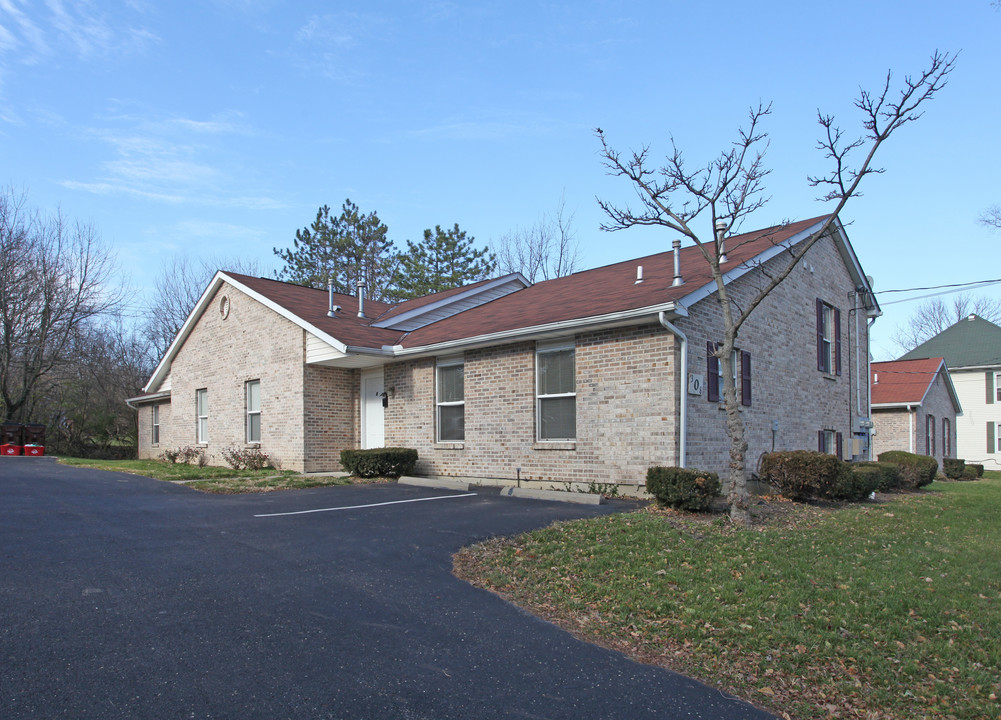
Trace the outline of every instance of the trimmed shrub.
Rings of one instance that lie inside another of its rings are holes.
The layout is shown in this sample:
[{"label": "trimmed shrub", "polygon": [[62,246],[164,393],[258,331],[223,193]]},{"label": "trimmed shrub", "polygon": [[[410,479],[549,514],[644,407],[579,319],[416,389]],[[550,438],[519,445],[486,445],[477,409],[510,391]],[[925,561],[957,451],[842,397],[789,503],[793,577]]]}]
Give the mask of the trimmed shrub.
[{"label": "trimmed shrub", "polygon": [[978,473],[977,468],[973,465],[965,465],[963,475],[957,479],[962,480],[978,480],[980,476]]},{"label": "trimmed shrub", "polygon": [[935,458],[911,453],[904,451],[887,451],[878,456],[879,462],[891,462],[897,464],[900,468],[900,487],[907,489],[916,489],[927,485],[934,481],[938,471],[938,463]]},{"label": "trimmed shrub", "polygon": [[710,509],[714,500],[720,493],[721,485],[718,475],[714,473],[684,468],[655,466],[648,469],[646,481],[646,490],[656,498],[659,504],[686,511],[705,511]]},{"label": "trimmed shrub", "polygon": [[968,468],[974,468],[976,472],[976,477],[983,477],[984,471],[984,464],[979,464],[969,463],[965,466]]},{"label": "trimmed shrub", "polygon": [[942,463],[942,469],[944,474],[947,478],[955,480],[963,477],[965,466],[965,460],[961,459],[947,458],[943,458]]},{"label": "trimmed shrub", "polygon": [[893,463],[870,461],[863,461],[852,465],[853,469],[866,468],[873,468],[877,470],[878,485],[874,488],[876,492],[886,492],[894,490],[899,487],[900,479],[900,468],[897,464]]},{"label": "trimmed shrub", "polygon": [[258,448],[239,448],[231,447],[222,451],[222,455],[225,461],[233,468],[239,470],[243,469],[252,470],[259,470],[269,466],[270,462],[269,455]]},{"label": "trimmed shrub", "polygon": [[786,451],[765,454],[761,463],[761,476],[778,490],[785,497],[795,500],[824,499],[843,500],[857,500],[865,498],[878,486],[877,474],[866,471],[857,476],[849,465],[833,455],[814,451]]},{"label": "trimmed shrub", "polygon": [[373,449],[355,450],[347,449],[341,451],[341,462],[343,466],[351,475],[364,478],[381,477],[398,477],[412,472],[418,459],[418,453],[416,449],[402,448],[375,448]]},{"label": "trimmed shrub", "polygon": [[874,464],[852,464],[850,466],[853,476],[853,484],[861,488],[869,488],[868,494],[879,490],[882,484],[884,472],[883,469]]}]

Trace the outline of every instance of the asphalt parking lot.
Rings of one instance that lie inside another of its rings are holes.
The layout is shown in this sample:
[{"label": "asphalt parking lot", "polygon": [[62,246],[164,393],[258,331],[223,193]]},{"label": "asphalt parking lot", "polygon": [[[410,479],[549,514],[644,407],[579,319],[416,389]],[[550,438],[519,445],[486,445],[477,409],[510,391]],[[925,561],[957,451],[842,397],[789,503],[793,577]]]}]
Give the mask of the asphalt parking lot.
[{"label": "asphalt parking lot", "polygon": [[763,718],[771,716],[691,680],[588,644],[451,575],[451,555],[459,548],[486,537],[516,533],[560,520],[614,512],[616,505],[584,506],[392,485],[363,485],[255,495],[209,496],[184,487],[128,475],[58,466],[51,458],[0,458],[0,718],[397,718],[437,720],[452,718],[629,718]]}]

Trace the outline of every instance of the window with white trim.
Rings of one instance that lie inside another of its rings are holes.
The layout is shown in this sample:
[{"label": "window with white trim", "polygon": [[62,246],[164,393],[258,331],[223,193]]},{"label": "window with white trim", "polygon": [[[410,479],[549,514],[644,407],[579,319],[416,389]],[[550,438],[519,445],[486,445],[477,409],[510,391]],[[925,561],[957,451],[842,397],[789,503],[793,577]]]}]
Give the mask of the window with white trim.
[{"label": "window with white trim", "polygon": [[261,439],[261,412],[260,379],[246,382],[246,443],[260,443]]},{"label": "window with white trim", "polygon": [[197,421],[196,428],[197,442],[204,444],[208,442],[208,412],[207,389],[200,389],[196,391],[196,411]]},{"label": "window with white trim", "polygon": [[[731,365],[738,403],[744,406],[751,406],[751,353],[734,348],[731,358]],[[718,350],[718,344],[710,341],[707,344],[707,397],[710,402],[719,402],[723,400],[724,381],[722,371],[722,364],[715,354]]]},{"label": "window with white trim", "polygon": [[818,451],[824,453],[834,455],[842,459],[843,441],[843,436],[841,432],[829,429],[826,429],[818,431]]},{"label": "window with white trim", "polygon": [[929,414],[930,415],[926,415],[926,427],[925,450],[925,454],[929,456],[934,456],[936,452],[935,423],[935,417]]},{"label": "window with white trim", "polygon": [[464,360],[460,357],[438,360],[436,364],[436,408],[437,442],[464,442]]},{"label": "window with white trim", "polygon": [[151,441],[153,445],[159,444],[160,430],[159,405],[155,403],[152,407],[152,428]]},{"label": "window with white trim", "polygon": [[841,313],[839,308],[832,306],[817,297],[816,302],[817,345],[817,358],[818,370],[830,374],[841,375]]},{"label": "window with white trim", "polygon": [[942,418],[942,437],[943,457],[950,457],[952,452],[951,423],[949,418]]},{"label": "window with white trim", "polygon": [[572,342],[558,344],[538,344],[536,353],[537,439],[541,441],[576,440],[576,395],[575,372],[575,350]]}]

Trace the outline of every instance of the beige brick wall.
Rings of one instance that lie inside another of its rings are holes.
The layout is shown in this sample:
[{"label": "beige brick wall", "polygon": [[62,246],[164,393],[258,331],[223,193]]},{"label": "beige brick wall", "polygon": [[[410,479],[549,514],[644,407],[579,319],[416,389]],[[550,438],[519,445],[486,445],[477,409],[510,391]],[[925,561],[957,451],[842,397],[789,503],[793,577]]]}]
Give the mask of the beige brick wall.
[{"label": "beige brick wall", "polygon": [[[889,450],[904,450],[923,455],[933,455],[940,463],[944,457],[957,458],[957,416],[944,377],[938,374],[922,404],[911,411],[904,409],[873,410],[873,418],[876,432],[873,445],[876,455]],[[929,415],[933,418],[934,434],[934,453],[928,452],[927,419]],[[944,443],[943,419],[949,419],[949,443]]]},{"label": "beige brick wall", "polygon": [[[171,368],[171,398],[168,411],[161,410],[160,448],[140,448],[140,457],[154,457],[167,448],[197,446],[195,394],[200,387],[208,389],[208,442],[202,445],[211,465],[226,465],[221,453],[225,448],[246,448],[246,412],[245,383],[251,380],[261,380],[261,448],[286,468],[301,470],[305,467],[303,450],[304,364],[304,333],[302,329],[231,286],[224,284],[212,299],[173,361]],[[139,411],[140,438],[150,436],[151,415],[148,406]],[[230,314],[224,319],[218,309],[222,294],[230,298]]]},{"label": "beige brick wall", "polygon": [[305,444],[305,459],[304,470],[308,472],[341,470],[340,453],[342,449],[359,447],[359,391],[360,379],[358,370],[309,365],[304,368]]}]

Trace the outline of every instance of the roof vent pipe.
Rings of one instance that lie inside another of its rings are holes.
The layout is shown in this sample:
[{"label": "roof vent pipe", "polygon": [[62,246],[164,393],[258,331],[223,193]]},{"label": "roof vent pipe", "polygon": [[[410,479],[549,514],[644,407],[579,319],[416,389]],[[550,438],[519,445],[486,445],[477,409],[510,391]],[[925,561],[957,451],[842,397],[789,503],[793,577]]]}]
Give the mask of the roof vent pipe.
[{"label": "roof vent pipe", "polygon": [[358,297],[358,310],[357,317],[362,318],[366,317],[364,310],[365,291],[366,285],[364,275],[363,273],[359,278],[357,283]]},{"label": "roof vent pipe", "polygon": [[637,268],[636,279],[634,284],[638,284],[642,283],[644,279],[643,276],[643,266],[638,264]]},{"label": "roof vent pipe", "polygon": [[681,241],[679,238],[675,238],[672,242],[673,251],[674,273],[672,284],[672,286],[679,286],[685,283],[681,274],[680,257]]},{"label": "roof vent pipe", "polygon": [[331,275],[328,279],[328,309],[327,316],[332,318],[336,317],[336,313],[340,310],[340,306],[334,305],[334,289],[333,278]]},{"label": "roof vent pipe", "polygon": [[725,246],[725,234],[727,227],[727,221],[718,218],[715,223],[716,238],[717,240],[719,251],[719,262],[724,263],[728,261]]}]

